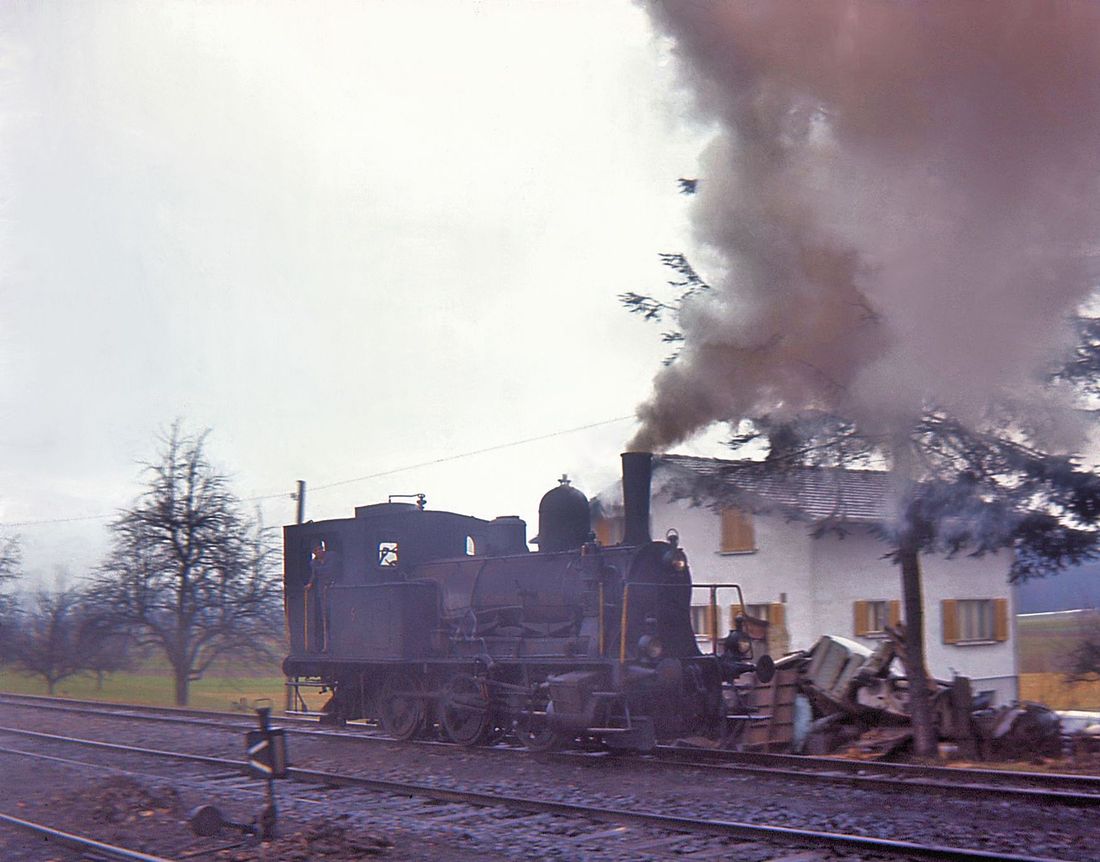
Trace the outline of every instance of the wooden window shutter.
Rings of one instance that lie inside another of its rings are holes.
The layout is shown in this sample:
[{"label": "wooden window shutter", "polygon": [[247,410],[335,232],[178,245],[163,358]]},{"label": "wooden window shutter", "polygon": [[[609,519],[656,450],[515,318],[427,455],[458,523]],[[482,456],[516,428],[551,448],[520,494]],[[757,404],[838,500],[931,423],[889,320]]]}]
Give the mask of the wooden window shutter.
[{"label": "wooden window shutter", "polygon": [[754,526],[751,513],[747,512],[738,508],[726,508],[721,511],[721,526],[720,551],[729,553],[736,552],[746,552],[755,550]]},{"label": "wooden window shutter", "polygon": [[786,604],[781,602],[769,604],[769,625],[766,634],[767,648],[775,654],[784,655],[790,652],[790,634],[786,625]]},{"label": "wooden window shutter", "polygon": [[945,644],[951,644],[958,643],[960,639],[957,600],[941,600],[942,618],[942,639]]},{"label": "wooden window shutter", "polygon": [[994,610],[994,640],[1001,642],[1007,641],[1009,634],[1008,605],[1008,598],[998,598],[993,600]]},{"label": "wooden window shutter", "polygon": [[869,602],[865,601],[856,601],[854,604],[854,634],[857,636],[865,635],[869,630],[870,626],[869,611]]},{"label": "wooden window shutter", "polygon": [[901,600],[891,600],[889,603],[889,625],[895,629],[902,621],[902,615]]}]

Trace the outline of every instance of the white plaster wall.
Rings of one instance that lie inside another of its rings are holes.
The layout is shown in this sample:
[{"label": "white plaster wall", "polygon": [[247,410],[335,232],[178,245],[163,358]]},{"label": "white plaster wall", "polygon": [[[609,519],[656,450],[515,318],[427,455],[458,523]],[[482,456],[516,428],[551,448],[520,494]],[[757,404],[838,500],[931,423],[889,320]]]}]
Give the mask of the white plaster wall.
[{"label": "white plaster wall", "polygon": [[[922,555],[921,560],[925,618],[924,622],[925,652],[929,670],[936,677],[949,678],[955,673],[972,678],[974,691],[997,690],[999,703],[1009,702],[1017,697],[1017,672],[1014,615],[1011,591],[1007,582],[1008,562],[1004,554],[975,558],[963,555],[950,559],[937,555]],[[897,566],[882,557],[886,547],[866,529],[856,527],[843,539],[830,535],[813,542],[812,559],[816,631],[840,633],[873,648],[878,643],[874,638],[854,638],[853,603],[858,600],[898,600],[902,599],[900,573]],[[1004,598],[1009,600],[1009,640],[999,643],[957,645],[943,643],[941,599],[981,599]]]},{"label": "white plaster wall", "polygon": [[[688,556],[694,584],[735,582],[741,585],[746,604],[760,604],[787,601],[787,623],[793,649],[810,645],[817,636],[807,641],[813,629],[811,602],[794,600],[811,593],[811,540],[805,525],[790,525],[779,518],[757,518],[754,523],[757,552],[726,554],[720,552],[720,516],[707,507],[694,507],[684,501],[670,503],[655,499],[651,512],[652,535],[656,539],[663,538],[668,528],[675,528],[680,534],[681,544]],[[694,603],[706,603],[706,594],[701,591]],[[732,604],[732,599],[719,595],[719,601],[724,605]]]},{"label": "white plaster wall", "polygon": [[[659,540],[670,527],[678,530],[696,584],[735,582],[741,584],[747,604],[785,601],[791,648],[807,648],[825,633],[854,638],[853,602],[860,600],[901,600],[900,571],[883,556],[887,548],[864,528],[853,528],[843,539],[831,534],[816,540],[810,536],[810,525],[775,516],[755,515],[756,553],[720,554],[720,517],[708,507],[694,507],[685,501],[671,502],[655,498],[651,511],[652,535]],[[1017,697],[1014,609],[1007,581],[1008,564],[1002,554],[976,559],[965,556],[950,560],[934,556],[921,557],[924,589],[926,657],[931,674],[944,679],[956,673],[972,678],[974,691],[995,690],[998,703],[1008,703]],[[974,645],[947,645],[942,642],[941,598],[1009,598],[1009,640],[1001,643]],[[873,649],[879,641],[867,638],[857,639]],[[694,603],[704,604],[707,596],[701,590]],[[720,604],[729,605],[733,599],[719,595]]]},{"label": "white plaster wall", "polygon": [[[1015,597],[1007,579],[1010,564],[1007,553],[976,558],[961,555],[953,559],[932,555],[921,557],[926,609],[925,630],[930,666],[936,669],[944,668],[948,676],[953,672],[970,677],[974,682],[974,690],[993,689],[998,691],[998,703],[1007,703],[1018,698],[1018,677]],[[1003,643],[951,645],[943,643],[940,600],[945,598],[966,599],[1003,598],[1008,600],[1008,640]]]}]

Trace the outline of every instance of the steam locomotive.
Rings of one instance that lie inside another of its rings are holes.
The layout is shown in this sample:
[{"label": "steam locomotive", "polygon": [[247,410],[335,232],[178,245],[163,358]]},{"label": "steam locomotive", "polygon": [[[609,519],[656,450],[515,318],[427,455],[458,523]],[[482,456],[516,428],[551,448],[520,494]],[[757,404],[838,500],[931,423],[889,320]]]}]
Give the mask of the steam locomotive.
[{"label": "steam locomotive", "polygon": [[692,584],[687,558],[674,531],[658,542],[649,538],[650,453],[623,454],[624,534],[621,544],[602,546],[591,531],[589,501],[565,481],[542,497],[539,512],[538,552],[528,551],[525,522],[513,516],[487,520],[425,508],[424,503],[390,502],[356,508],[354,517],[287,526],[284,530],[286,615],[291,649],[283,667],[298,704],[305,685],[330,693],[322,719],[338,723],[361,718],[377,720],[388,734],[402,741],[434,732],[455,743],[474,746],[512,734],[532,750],[546,750],[580,740],[612,748],[648,750],[660,739],[704,735],[719,741],[733,738],[749,712],[740,697],[742,678],[769,680],[773,666],[766,654],[753,659],[753,633],[741,621],[709,655],[699,650],[691,624]]}]

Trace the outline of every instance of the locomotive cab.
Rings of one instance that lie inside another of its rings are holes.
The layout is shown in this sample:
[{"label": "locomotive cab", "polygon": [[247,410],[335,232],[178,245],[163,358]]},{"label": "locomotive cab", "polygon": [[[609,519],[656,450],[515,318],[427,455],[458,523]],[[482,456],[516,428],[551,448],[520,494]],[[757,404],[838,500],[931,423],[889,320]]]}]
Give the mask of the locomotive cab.
[{"label": "locomotive cab", "polygon": [[[484,549],[502,549],[513,553],[525,551],[525,524],[517,518],[496,519],[492,522],[464,515],[426,510],[415,504],[392,502],[356,507],[355,517],[292,525],[284,528],[284,593],[290,647],[289,666],[315,655],[335,659],[362,659],[363,649],[350,649],[358,637],[368,638],[382,621],[377,618],[395,595],[415,595],[417,590],[401,586],[419,566],[436,559],[470,557]],[[421,619],[426,608],[434,615],[435,600],[412,599]],[[333,615],[348,615],[350,607],[356,611],[348,626],[339,626]]]}]

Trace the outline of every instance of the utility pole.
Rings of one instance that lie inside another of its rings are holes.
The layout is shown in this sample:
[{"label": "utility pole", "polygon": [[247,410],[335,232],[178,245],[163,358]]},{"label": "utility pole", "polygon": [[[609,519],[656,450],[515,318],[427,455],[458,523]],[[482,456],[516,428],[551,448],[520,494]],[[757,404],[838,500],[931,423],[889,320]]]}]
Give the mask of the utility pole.
[{"label": "utility pole", "polygon": [[306,482],[303,480],[297,480],[297,493],[291,495],[297,502],[297,514],[296,523],[300,525],[304,522],[305,506]]}]

